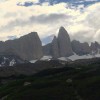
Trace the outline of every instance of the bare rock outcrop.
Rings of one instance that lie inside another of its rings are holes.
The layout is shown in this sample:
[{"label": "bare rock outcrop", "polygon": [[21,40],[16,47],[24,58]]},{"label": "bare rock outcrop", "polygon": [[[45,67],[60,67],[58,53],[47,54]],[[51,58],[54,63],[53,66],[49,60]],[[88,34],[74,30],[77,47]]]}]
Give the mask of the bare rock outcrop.
[{"label": "bare rock outcrop", "polygon": [[60,27],[58,35],[58,39],[59,51],[61,57],[67,57],[73,55],[73,51],[72,50],[70,38],[67,32],[64,27]]},{"label": "bare rock outcrop", "polygon": [[29,34],[23,36],[18,39],[5,41],[6,42],[0,42],[0,51],[1,55],[3,53],[9,53],[7,54],[11,53],[12,55],[12,53],[17,55],[23,59],[25,60],[29,60],[38,59],[42,57],[43,55],[42,48],[42,44],[37,33],[35,32],[33,32]]},{"label": "bare rock outcrop", "polygon": [[52,54],[53,58],[58,58],[59,56],[59,52],[58,41],[55,35],[54,38],[51,44],[51,49],[52,47],[51,51],[52,49]]},{"label": "bare rock outcrop", "polygon": [[43,55],[48,56],[52,55],[52,49],[51,51],[52,47],[51,49],[51,43],[44,45],[43,48]]},{"label": "bare rock outcrop", "polygon": [[88,43],[86,42],[82,43],[78,42],[80,41],[74,40],[72,42],[72,48],[75,53],[79,55],[89,54],[90,52],[90,48]]},{"label": "bare rock outcrop", "polygon": [[[95,41],[96,42],[92,42],[90,46],[91,52],[93,52],[98,53],[98,52],[100,49],[100,44],[99,43]],[[100,53],[100,52],[99,51],[99,53]]]}]

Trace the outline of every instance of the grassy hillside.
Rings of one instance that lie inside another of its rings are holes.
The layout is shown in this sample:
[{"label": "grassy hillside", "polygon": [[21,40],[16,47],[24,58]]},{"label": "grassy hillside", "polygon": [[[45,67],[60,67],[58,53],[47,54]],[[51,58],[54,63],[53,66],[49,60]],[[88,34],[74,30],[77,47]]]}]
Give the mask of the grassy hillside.
[{"label": "grassy hillside", "polygon": [[0,98],[2,98],[2,100],[100,100],[100,64],[98,63],[93,63],[95,64],[85,65],[79,65],[75,66],[65,65],[65,67],[61,68],[53,68],[44,70],[32,76],[26,76],[12,77],[15,79],[5,84],[0,86]]}]

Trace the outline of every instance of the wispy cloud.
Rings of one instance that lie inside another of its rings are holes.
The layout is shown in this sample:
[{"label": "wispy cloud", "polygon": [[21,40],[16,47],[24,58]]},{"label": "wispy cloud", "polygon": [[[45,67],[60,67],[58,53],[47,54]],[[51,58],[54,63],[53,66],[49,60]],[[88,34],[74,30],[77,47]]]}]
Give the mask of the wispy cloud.
[{"label": "wispy cloud", "polygon": [[[67,30],[69,33],[71,37],[71,39],[76,39],[82,41],[88,41],[88,42],[92,41],[97,40],[100,42],[99,38],[100,38],[100,17],[100,3],[96,3],[88,6],[86,7],[82,6],[83,8],[82,12],[80,9],[80,7],[74,8],[75,9],[70,8],[68,4],[63,2],[64,3],[53,4],[55,5],[50,5],[47,1],[39,5],[40,4],[36,4],[32,6],[27,7],[23,6],[19,6],[17,5],[18,3],[25,4],[26,1],[27,3],[27,0],[9,0],[7,1],[1,1],[4,3],[0,3],[0,35],[1,33],[0,38],[2,40],[10,39],[8,38],[14,36],[18,37],[22,35],[26,34],[32,31],[36,31],[38,32],[40,37],[42,38],[51,34],[57,34],[57,31],[60,26],[64,26]],[[38,0],[30,0],[28,2],[40,3],[39,2]]]}]

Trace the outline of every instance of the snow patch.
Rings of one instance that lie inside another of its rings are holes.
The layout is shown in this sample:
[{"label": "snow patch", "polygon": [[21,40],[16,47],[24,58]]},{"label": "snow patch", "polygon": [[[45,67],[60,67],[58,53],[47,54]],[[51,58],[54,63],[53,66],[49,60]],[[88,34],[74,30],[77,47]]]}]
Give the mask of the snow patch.
[{"label": "snow patch", "polygon": [[98,54],[93,55],[89,54],[80,56],[74,53],[75,54],[69,57],[67,57],[73,61],[80,59],[88,59],[98,57],[100,57],[100,54],[96,53]]},{"label": "snow patch", "polygon": [[89,55],[84,55],[80,56],[74,53],[75,54],[69,57],[67,57],[73,61],[79,59],[87,59],[92,58],[92,56],[88,54]]},{"label": "snow patch", "polygon": [[89,54],[80,56],[75,53],[73,53],[75,54],[69,57],[62,57],[58,58],[59,60],[66,61],[70,61],[70,60],[74,61],[80,59],[88,59],[98,57],[100,57],[100,52],[96,54]]},{"label": "snow patch", "polygon": [[34,63],[38,61],[36,60],[31,60],[30,63]]},{"label": "snow patch", "polygon": [[14,66],[16,63],[15,59],[12,59],[12,61],[10,61],[9,66]]},{"label": "snow patch", "polygon": [[58,60],[65,61],[69,61],[71,60],[66,57],[61,57],[57,59],[60,59]]},{"label": "snow patch", "polygon": [[44,56],[39,60],[46,61],[50,61],[52,58],[52,56]]}]

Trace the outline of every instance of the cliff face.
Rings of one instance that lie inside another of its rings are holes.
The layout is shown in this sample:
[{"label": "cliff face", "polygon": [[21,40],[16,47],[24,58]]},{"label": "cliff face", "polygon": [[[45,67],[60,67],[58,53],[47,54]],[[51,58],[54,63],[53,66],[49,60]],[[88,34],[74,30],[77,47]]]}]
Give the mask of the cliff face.
[{"label": "cliff face", "polygon": [[24,60],[29,60],[40,59],[43,55],[47,55],[51,56],[55,59],[61,57],[68,57],[74,54],[72,53],[74,52],[79,55],[91,54],[93,51],[95,54],[98,53],[100,54],[100,44],[97,42],[91,43],[91,47],[87,42],[82,43],[78,41],[74,40],[71,43],[70,38],[70,37],[68,33],[67,32],[64,27],[61,27],[59,30],[58,37],[54,36],[54,37],[51,43],[48,44],[42,47],[42,44],[38,35],[37,32],[32,32],[28,34],[23,36],[18,39],[5,41],[5,42],[0,41],[0,54],[7,54],[16,55],[23,59]]},{"label": "cliff face", "polygon": [[73,55],[73,53],[71,43],[70,38],[67,32],[64,28],[65,27],[61,27],[59,30],[58,37],[54,36],[54,38],[51,43],[47,44],[48,45],[43,46],[45,56],[46,55],[53,55],[51,56],[55,59],[56,58],[63,57],[67,57]]},{"label": "cliff face", "polygon": [[73,40],[72,43],[72,48],[75,53],[79,55],[89,54],[91,50],[90,49],[89,44],[87,42],[83,43],[78,42],[80,41]]},{"label": "cliff face", "polygon": [[81,43],[81,42],[76,40],[70,41],[70,37],[68,33],[65,29],[64,27],[60,27],[58,35],[58,37],[55,36],[51,43],[48,44],[44,46],[44,55],[50,55],[54,58],[64,57],[68,57],[72,55],[74,54],[72,53],[77,53],[75,54],[82,56],[80,55],[85,55],[94,53],[96,54],[100,54],[100,44],[97,42],[92,42],[90,46],[89,45],[87,42]]},{"label": "cliff face", "polygon": [[52,55],[52,50],[51,45],[53,44],[50,43],[43,46],[43,55],[48,55],[46,56]]},{"label": "cliff face", "polygon": [[73,51],[72,50],[70,38],[67,32],[64,28],[65,27],[61,27],[59,30],[58,37],[58,42],[60,55],[62,57],[67,57],[73,55]]},{"label": "cliff face", "polygon": [[11,53],[12,55],[12,53],[17,55],[21,57],[22,59],[27,60],[39,59],[40,58],[43,56],[42,48],[42,44],[36,32],[33,32],[29,34],[21,37],[19,39],[4,41],[6,42],[0,42],[0,53],[4,52],[2,53],[9,53],[7,54]]},{"label": "cliff face", "polygon": [[51,51],[52,49],[52,54],[53,58],[58,58],[60,56],[59,53],[58,41],[55,35],[54,38],[51,44],[51,49],[52,47]]},{"label": "cliff face", "polygon": [[91,52],[93,52],[98,53],[96,52],[100,51],[100,44],[97,42],[92,43],[94,42],[92,42],[90,46]]}]

